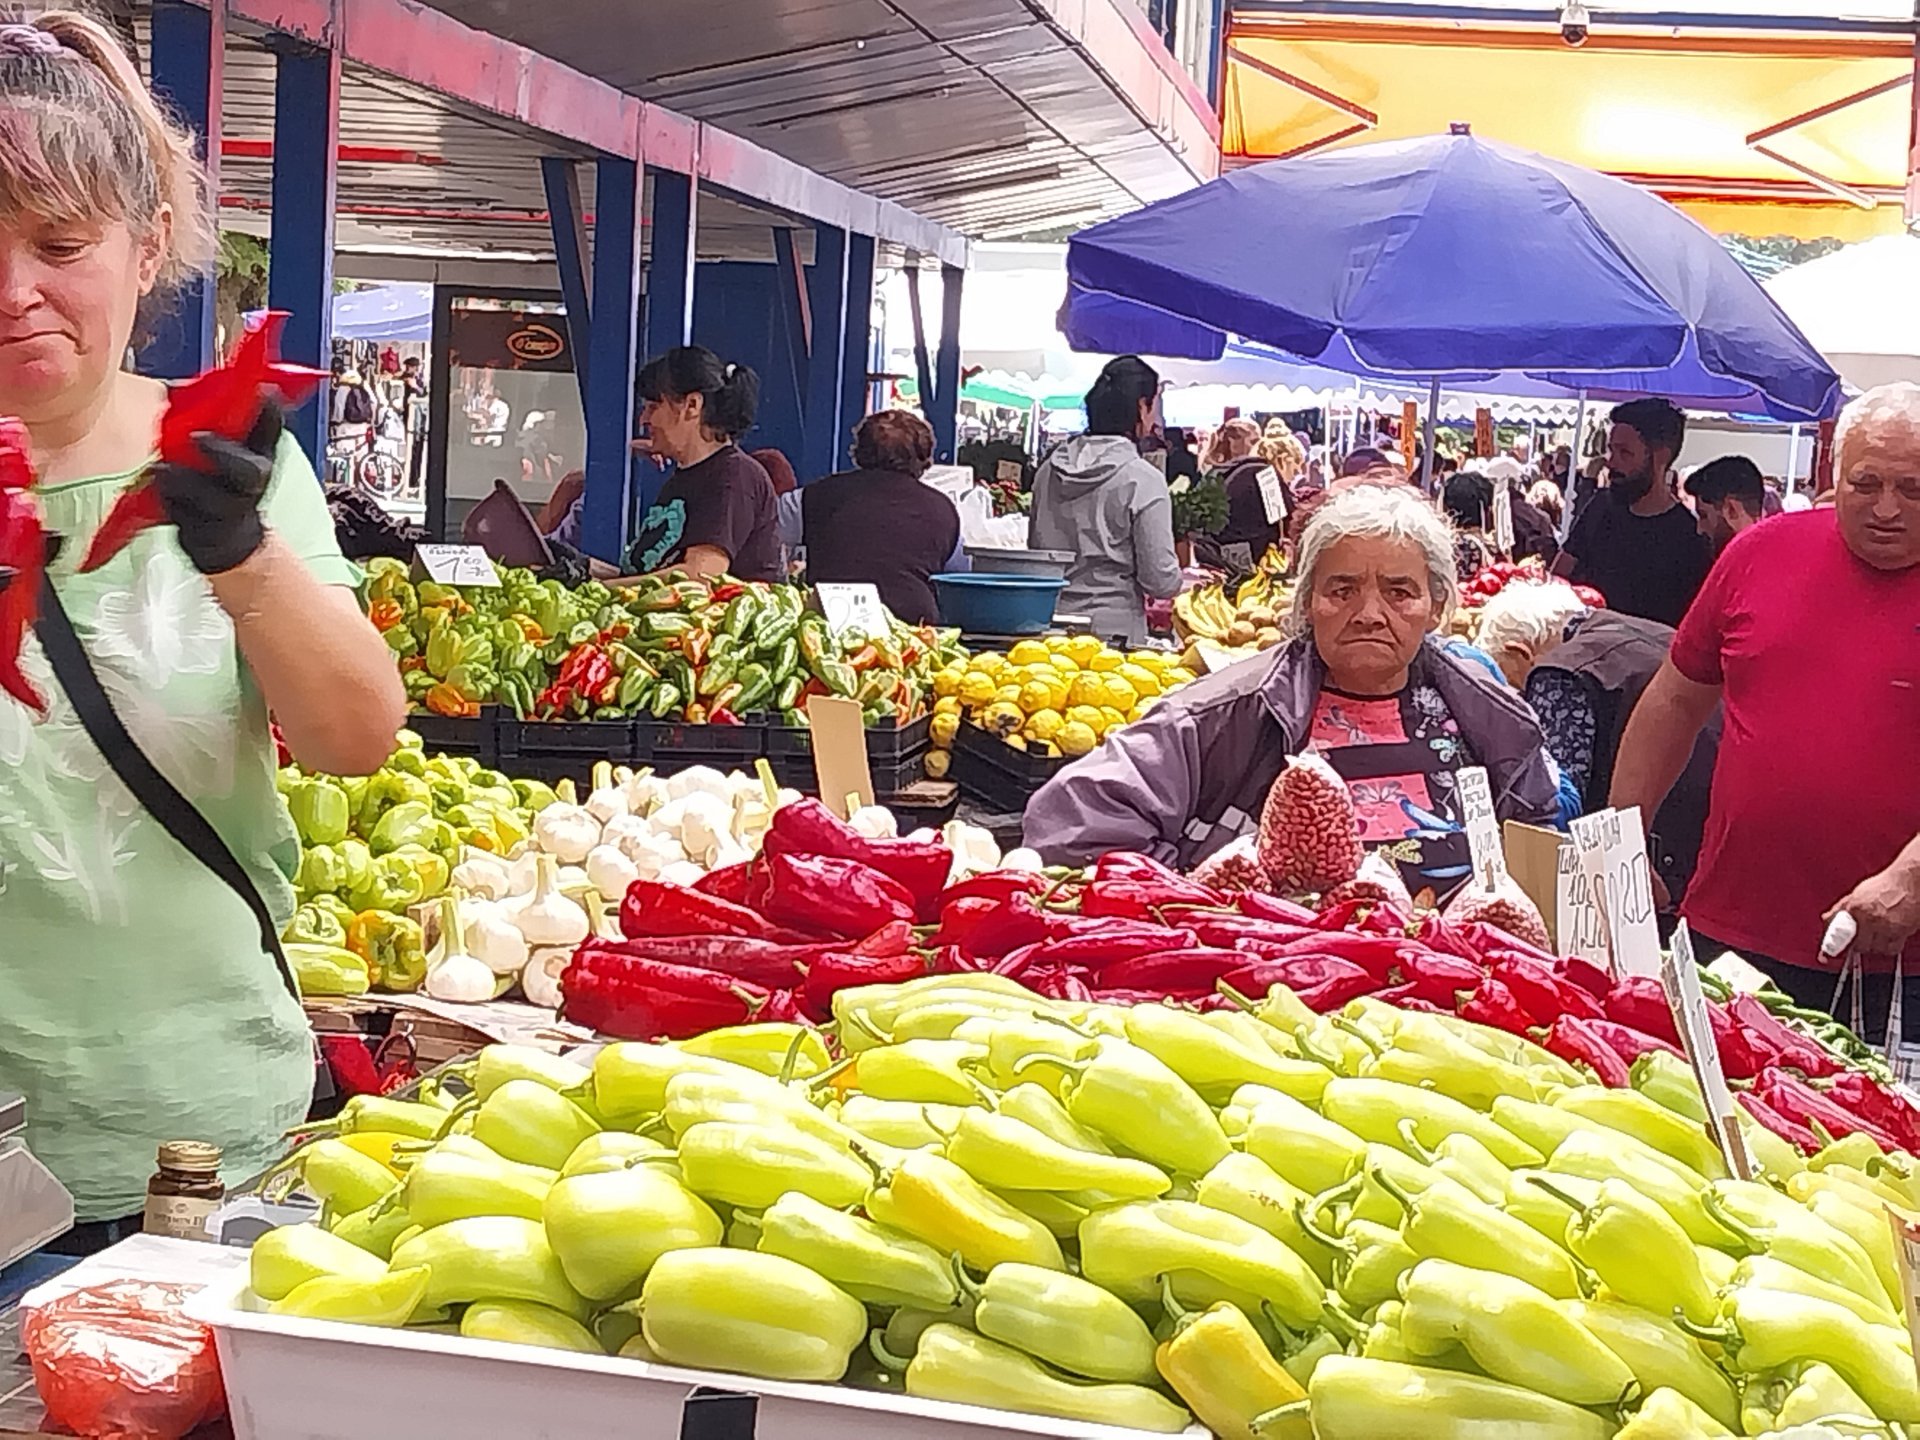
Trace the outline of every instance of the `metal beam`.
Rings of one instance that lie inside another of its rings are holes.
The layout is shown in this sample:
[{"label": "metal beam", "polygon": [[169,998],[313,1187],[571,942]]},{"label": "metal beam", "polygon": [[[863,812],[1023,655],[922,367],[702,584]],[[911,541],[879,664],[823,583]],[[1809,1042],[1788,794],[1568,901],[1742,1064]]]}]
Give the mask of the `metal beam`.
[{"label": "metal beam", "polygon": [[638,337],[642,233],[641,166],[637,160],[612,158],[597,161],[591,308],[592,323],[589,341],[591,384],[586,403],[587,445],[582,533],[586,551],[616,565],[625,550],[630,513],[628,491],[634,416],[635,347]]},{"label": "metal beam", "polygon": [[807,280],[811,324],[805,400],[805,444],[797,469],[800,480],[808,481],[839,469],[846,445],[840,414],[848,295],[848,233],[834,226],[815,226],[815,259]]},{"label": "metal beam", "polygon": [[584,413],[590,396],[592,309],[589,297],[590,255],[581,199],[577,162],[568,157],[546,156],[540,161],[548,206],[548,214],[574,358],[575,371]]},{"label": "metal beam", "polygon": [[[151,85],[156,98],[179,115],[193,130],[208,168],[210,193],[218,194],[218,164],[222,152],[220,100],[224,67],[224,15],[218,6],[204,10],[177,0],[154,0],[151,16]],[[186,379],[210,367],[215,357],[215,286],[210,272],[189,280],[168,312],[158,318],[138,360],[140,372],[163,379]]]},{"label": "metal beam", "polygon": [[794,400],[792,409],[801,421],[801,454],[806,453],[808,432],[807,381],[809,356],[812,344],[812,327],[805,271],[792,230],[777,226],[772,232],[776,258],[775,292],[784,318],[786,364],[779,375],[762,377],[764,382],[780,383]]},{"label": "metal beam", "polygon": [[867,377],[872,363],[872,316],[875,270],[875,242],[871,236],[856,234],[848,236],[846,299],[842,356],[842,396],[840,408],[840,426],[843,435],[851,431],[869,411],[872,391]]},{"label": "metal beam", "polygon": [[942,265],[942,330],[935,368],[936,395],[934,412],[928,416],[936,437],[936,458],[946,464],[954,461],[957,448],[957,414],[960,386],[961,308],[965,271],[957,267]]},{"label": "metal beam", "polygon": [[693,332],[694,280],[697,245],[697,187],[688,173],[651,167],[651,253],[647,264],[645,354],[652,356],[691,342]]},{"label": "metal beam", "polygon": [[[341,71],[340,53],[285,39],[277,45],[269,280],[269,307],[290,314],[282,336],[282,352],[288,360],[327,369],[331,348],[330,330]],[[318,470],[324,467],[330,400],[329,388],[324,382],[315,396],[288,417],[288,426]]]},{"label": "metal beam", "polygon": [[[1451,21],[1476,26],[1493,22],[1503,25],[1541,26],[1551,30],[1558,45],[1559,9],[1494,9],[1472,3],[1435,3],[1431,0],[1274,0],[1233,0],[1236,24],[1243,18],[1256,21],[1271,17],[1339,16],[1384,20]],[[1608,10],[1600,13],[1593,40],[1599,40],[1603,32],[1619,29],[1760,31],[1874,35],[1913,35],[1914,20],[1856,18],[1799,14],[1730,13]]]},{"label": "metal beam", "polygon": [[970,246],[965,237],[889,201],[849,188],[740,137],[640,99],[537,52],[469,26],[413,0],[225,0],[230,17],[336,49],[349,61],[416,84],[445,97],[605,154],[671,167],[800,217],[865,233],[954,264],[967,264]]},{"label": "metal beam", "polygon": [[[911,324],[919,406],[924,417],[932,424],[936,411],[936,392],[928,342],[920,272],[917,264],[910,262],[905,272]],[[938,433],[937,426],[935,431],[937,443]]]}]

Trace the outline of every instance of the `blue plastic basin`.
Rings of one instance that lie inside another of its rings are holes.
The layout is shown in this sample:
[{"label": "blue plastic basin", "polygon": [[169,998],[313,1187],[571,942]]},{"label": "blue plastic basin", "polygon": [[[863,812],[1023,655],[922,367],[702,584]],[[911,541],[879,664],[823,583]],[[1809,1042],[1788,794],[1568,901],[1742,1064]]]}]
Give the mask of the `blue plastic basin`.
[{"label": "blue plastic basin", "polygon": [[1001,574],[945,573],[931,576],[943,624],[974,633],[997,635],[1040,634],[1051,624],[1059,595],[1067,582],[1053,577]]}]

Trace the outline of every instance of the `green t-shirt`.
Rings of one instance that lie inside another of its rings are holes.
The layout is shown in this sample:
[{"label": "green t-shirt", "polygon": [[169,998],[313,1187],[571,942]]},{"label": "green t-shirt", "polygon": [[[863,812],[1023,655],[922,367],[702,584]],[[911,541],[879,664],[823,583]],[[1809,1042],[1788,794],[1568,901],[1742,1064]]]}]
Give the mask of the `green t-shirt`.
[{"label": "green t-shirt", "polygon": [[[30,1146],[74,1193],[80,1220],[114,1219],[139,1212],[160,1142],[194,1138],[223,1145],[229,1181],[257,1171],[282,1153],[281,1131],[305,1118],[313,1075],[309,1026],[260,944],[257,925],[242,901],[155,822],[106,764],[29,636],[22,665],[51,701],[44,721],[0,691],[0,1088],[26,1094]],[[47,486],[37,491],[47,528],[67,538],[54,581],[111,702],[137,745],[224,837],[282,922],[291,912],[298,839],[274,789],[275,759],[264,699],[240,655],[232,622],[165,527],[145,532],[104,568],[84,576],[73,570],[97,527],[133,475]],[[355,585],[359,572],[340,554],[322,491],[303,452],[283,438],[263,510],[266,523],[326,584]]]}]

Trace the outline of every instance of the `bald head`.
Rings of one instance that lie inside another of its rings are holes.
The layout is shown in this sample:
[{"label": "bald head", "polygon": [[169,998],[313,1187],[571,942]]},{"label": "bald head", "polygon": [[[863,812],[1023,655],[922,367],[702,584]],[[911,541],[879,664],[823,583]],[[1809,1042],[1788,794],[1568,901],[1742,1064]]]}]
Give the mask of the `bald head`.
[{"label": "bald head", "polygon": [[1836,508],[1840,530],[1849,548],[1861,559],[1878,570],[1901,570],[1920,563],[1920,385],[1901,383],[1874,388],[1855,401],[1842,414],[1836,432]]}]

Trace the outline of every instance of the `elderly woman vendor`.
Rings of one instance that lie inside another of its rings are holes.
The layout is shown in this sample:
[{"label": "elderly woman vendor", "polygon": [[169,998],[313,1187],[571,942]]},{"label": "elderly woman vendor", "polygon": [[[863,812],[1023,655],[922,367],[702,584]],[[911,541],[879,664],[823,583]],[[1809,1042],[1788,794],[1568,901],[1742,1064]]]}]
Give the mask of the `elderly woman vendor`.
[{"label": "elderly woman vendor", "polygon": [[1060,774],[1038,793],[1025,815],[1025,841],[1054,863],[1082,863],[1112,849],[1136,849],[1187,869],[1252,827],[1287,756],[1309,750],[1320,753],[1350,783],[1365,844],[1397,862],[1411,889],[1447,890],[1471,869],[1454,776],[1461,767],[1485,766],[1500,817],[1550,825],[1556,814],[1556,788],[1533,711],[1486,669],[1446,654],[1435,636],[1458,603],[1452,535],[1444,518],[1411,486],[1362,484],[1332,496],[1302,535],[1289,643],[1188,686]]}]

